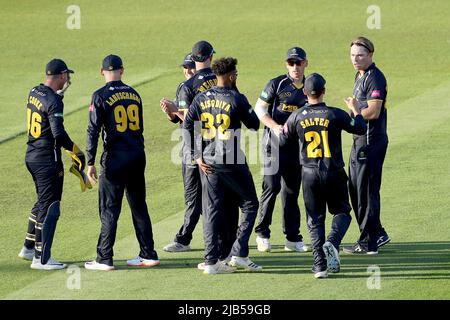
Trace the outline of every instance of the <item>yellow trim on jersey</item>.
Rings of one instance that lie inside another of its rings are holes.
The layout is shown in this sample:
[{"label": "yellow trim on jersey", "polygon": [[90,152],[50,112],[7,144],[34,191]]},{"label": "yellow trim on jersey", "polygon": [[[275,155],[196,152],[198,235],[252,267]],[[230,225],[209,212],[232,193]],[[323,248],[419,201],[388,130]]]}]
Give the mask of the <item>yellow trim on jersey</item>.
[{"label": "yellow trim on jersey", "polygon": [[299,86],[296,85],[295,82],[292,82],[292,84],[293,84],[295,88],[299,89],[303,88],[304,84],[303,83]]},{"label": "yellow trim on jersey", "polygon": [[371,100],[367,100],[367,102],[374,101],[379,101],[383,102],[385,100],[379,99],[369,99]]}]

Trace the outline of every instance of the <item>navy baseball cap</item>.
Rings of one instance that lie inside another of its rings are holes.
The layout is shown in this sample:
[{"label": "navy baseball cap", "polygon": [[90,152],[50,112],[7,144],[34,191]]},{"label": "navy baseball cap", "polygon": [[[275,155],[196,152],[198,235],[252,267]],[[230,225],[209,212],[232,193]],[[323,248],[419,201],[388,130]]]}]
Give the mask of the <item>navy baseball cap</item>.
[{"label": "navy baseball cap", "polygon": [[306,77],[304,85],[304,88],[306,92],[313,95],[317,95],[321,93],[325,87],[326,81],[320,74],[316,73],[312,73]]},{"label": "navy baseball cap", "polygon": [[195,61],[199,62],[203,62],[213,55],[215,52],[212,46],[209,42],[205,41],[200,41],[196,43],[195,43],[192,49],[192,59]]},{"label": "navy baseball cap", "polygon": [[192,59],[192,54],[190,53],[184,57],[183,63],[180,66],[191,69],[195,69],[195,63]]},{"label": "navy baseball cap", "polygon": [[64,61],[60,59],[52,59],[46,66],[46,75],[56,75],[66,73],[74,73],[74,71],[69,69]]},{"label": "navy baseball cap", "polygon": [[119,56],[110,54],[112,55],[110,55],[106,56],[103,60],[102,65],[102,69],[106,71],[109,71],[118,70],[124,67],[123,66],[122,60]]},{"label": "navy baseball cap", "polygon": [[306,53],[302,48],[298,47],[293,47],[287,51],[287,55],[286,60],[292,59],[299,60],[306,60]]}]

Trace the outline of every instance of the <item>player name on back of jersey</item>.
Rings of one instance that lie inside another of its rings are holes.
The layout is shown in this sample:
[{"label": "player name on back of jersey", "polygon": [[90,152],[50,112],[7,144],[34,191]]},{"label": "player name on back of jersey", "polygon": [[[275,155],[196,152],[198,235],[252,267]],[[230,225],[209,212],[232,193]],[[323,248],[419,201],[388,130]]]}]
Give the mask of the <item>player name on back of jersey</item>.
[{"label": "player name on back of jersey", "polygon": [[199,92],[203,92],[210,89],[211,88],[217,84],[217,79],[211,79],[204,81],[200,87],[198,89]]},{"label": "player name on back of jersey", "polygon": [[139,103],[141,103],[141,99],[136,94],[129,92],[117,92],[108,98],[107,102],[109,106],[111,106],[115,103],[120,100],[133,100]]},{"label": "player name on back of jersey", "polygon": [[227,112],[229,112],[231,107],[230,103],[226,102],[226,101],[211,99],[212,100],[207,100],[200,103],[200,106],[202,110],[211,108],[222,109]]},{"label": "player name on back of jersey", "polygon": [[29,100],[28,102],[33,105],[34,105],[39,111],[42,106],[42,105],[41,101],[37,98],[33,96],[29,96]]},{"label": "player name on back of jersey", "polygon": [[310,118],[312,119],[307,119],[300,121],[300,124],[303,129],[304,129],[311,126],[319,126],[328,127],[329,123],[329,120],[324,118]]}]

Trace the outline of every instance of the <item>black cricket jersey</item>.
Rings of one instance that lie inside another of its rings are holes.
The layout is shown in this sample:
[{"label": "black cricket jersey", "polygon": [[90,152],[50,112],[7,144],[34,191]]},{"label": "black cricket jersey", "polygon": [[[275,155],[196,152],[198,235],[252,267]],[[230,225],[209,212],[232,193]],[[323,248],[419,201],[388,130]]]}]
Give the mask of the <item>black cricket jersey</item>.
[{"label": "black cricket jersey", "polygon": [[99,135],[101,131],[105,151],[115,151],[119,150],[127,152],[142,151],[144,148],[142,105],[141,97],[133,88],[125,84],[121,81],[113,81],[108,83],[103,87],[94,92],[89,110],[89,122],[87,132],[87,162],[89,166],[95,163]]},{"label": "black cricket jersey", "polygon": [[259,127],[259,120],[245,96],[237,91],[236,88],[214,87],[209,90],[196,96],[189,109],[184,123],[185,133],[191,136],[195,136],[196,144],[190,147],[195,160],[203,156],[205,163],[215,166],[217,168],[235,164],[245,164],[245,155],[240,146],[241,121],[247,128],[257,130]]},{"label": "black cricket jersey", "polygon": [[293,113],[286,122],[283,132],[280,136],[280,145],[297,140],[300,147],[300,161],[303,167],[322,167],[324,164],[329,171],[340,169],[344,167],[344,162],[342,156],[342,151],[341,134],[342,130],[355,134],[364,134],[367,128],[363,117],[359,115],[352,119],[347,113],[340,109],[328,106],[324,103],[312,105],[308,104]]},{"label": "black cricket jersey", "polygon": [[187,112],[187,110],[197,94],[204,92],[211,88],[217,84],[217,79],[215,75],[210,68],[206,68],[200,70],[192,77],[184,82],[179,91],[177,95],[177,105],[179,110]]},{"label": "black cricket jersey", "polygon": [[55,93],[50,87],[41,84],[31,89],[27,101],[27,128],[28,138],[26,156],[26,162],[36,162],[49,163],[57,161],[61,159],[61,146],[71,151],[73,147],[73,143],[66,132],[63,124],[64,120],[63,114],[64,108],[62,97]]},{"label": "black cricket jersey", "polygon": [[274,121],[281,125],[283,125],[291,114],[303,106],[307,103],[307,98],[303,92],[303,88],[304,78],[301,86],[297,86],[292,78],[288,75],[282,75],[270,80],[261,94],[259,98],[269,104],[269,108],[268,112]]},{"label": "black cricket jersey", "polygon": [[[175,100],[174,102],[177,107],[179,106],[179,99],[181,90],[187,80],[182,82],[178,85],[175,96]],[[180,127],[181,126],[182,120],[177,116],[172,120],[170,120],[171,122],[176,123],[180,123]],[[180,112],[182,110],[181,108]]]},{"label": "black cricket jersey", "polygon": [[[274,121],[283,126],[291,114],[303,106],[307,103],[307,98],[303,92],[303,88],[304,78],[301,86],[297,86],[292,78],[287,73],[270,80],[263,91],[261,93],[259,98],[269,104],[268,112]],[[277,151],[273,150],[278,148],[278,142],[276,138],[272,136],[271,131],[268,127],[264,127],[263,150],[266,155],[270,155],[277,154]],[[283,146],[280,146],[280,156],[284,156],[285,159],[291,162],[298,163],[298,144],[294,143]]]},{"label": "black cricket jersey", "polygon": [[353,96],[357,99],[360,110],[367,108],[369,101],[382,101],[381,111],[378,119],[367,121],[367,130],[365,134],[360,136],[356,135],[354,137],[355,143],[360,144],[370,144],[374,139],[378,140],[387,141],[387,112],[385,104],[386,104],[387,92],[387,82],[383,73],[376,67],[375,62],[368,67],[368,68],[361,77],[358,72],[355,77],[355,81],[353,93]]}]

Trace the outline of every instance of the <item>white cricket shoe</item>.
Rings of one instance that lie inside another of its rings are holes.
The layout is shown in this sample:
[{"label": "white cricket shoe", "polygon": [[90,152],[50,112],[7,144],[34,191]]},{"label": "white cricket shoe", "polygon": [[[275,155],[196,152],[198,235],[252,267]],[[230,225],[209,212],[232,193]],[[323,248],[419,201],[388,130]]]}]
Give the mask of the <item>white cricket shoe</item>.
[{"label": "white cricket shoe", "polygon": [[24,245],[23,247],[20,252],[19,251],[18,257],[23,258],[21,259],[32,261],[34,257],[35,253],[35,252],[34,248],[30,249],[27,249]]},{"label": "white cricket shoe", "polygon": [[270,252],[271,250],[271,246],[270,241],[268,238],[264,238],[257,236],[256,239],[257,246],[257,250],[260,252]]},{"label": "white cricket shoe", "polygon": [[205,265],[204,268],[203,273],[206,274],[225,274],[232,273],[236,271],[236,268],[229,265],[221,262],[222,261],[217,261],[217,263],[213,265]]},{"label": "white cricket shoe", "polygon": [[308,247],[301,241],[296,242],[292,242],[287,240],[286,241],[284,249],[286,251],[306,252],[308,251]]},{"label": "white cricket shoe", "polygon": [[331,242],[327,241],[326,241],[322,247],[327,261],[327,269],[329,272],[336,273],[340,271],[340,259],[338,251]]},{"label": "white cricket shoe", "polygon": [[230,266],[237,267],[242,267],[250,271],[261,271],[263,268],[260,266],[251,261],[248,257],[242,257],[232,256],[231,260],[229,264]]},{"label": "white cricket shoe", "polygon": [[167,252],[181,252],[190,251],[191,249],[192,248],[188,245],[184,245],[180,243],[174,242],[172,242],[164,247],[163,250]]},{"label": "white cricket shoe", "polygon": [[112,266],[105,264],[99,263],[95,260],[91,261],[89,261],[85,263],[84,267],[89,270],[108,271],[114,270],[114,266]]},{"label": "white cricket shoe", "polygon": [[127,264],[128,266],[145,267],[151,267],[156,266],[160,264],[160,262],[159,260],[149,259],[144,259],[139,256],[133,259],[127,260]]},{"label": "white cricket shoe", "polygon": [[46,264],[42,264],[40,258],[37,258],[33,257],[31,266],[31,269],[42,270],[56,270],[63,269],[67,267],[67,265],[59,262],[50,258],[47,262]]},{"label": "white cricket shoe", "polygon": [[317,272],[314,273],[314,277],[317,279],[327,278],[328,276],[328,274],[326,270],[325,271],[321,271]]},{"label": "white cricket shoe", "polygon": [[[205,268],[205,262],[202,262],[197,265],[197,269],[202,270],[206,269]],[[231,257],[227,257],[226,259],[220,260],[220,262],[225,264],[229,264],[230,260],[231,262]]]}]

